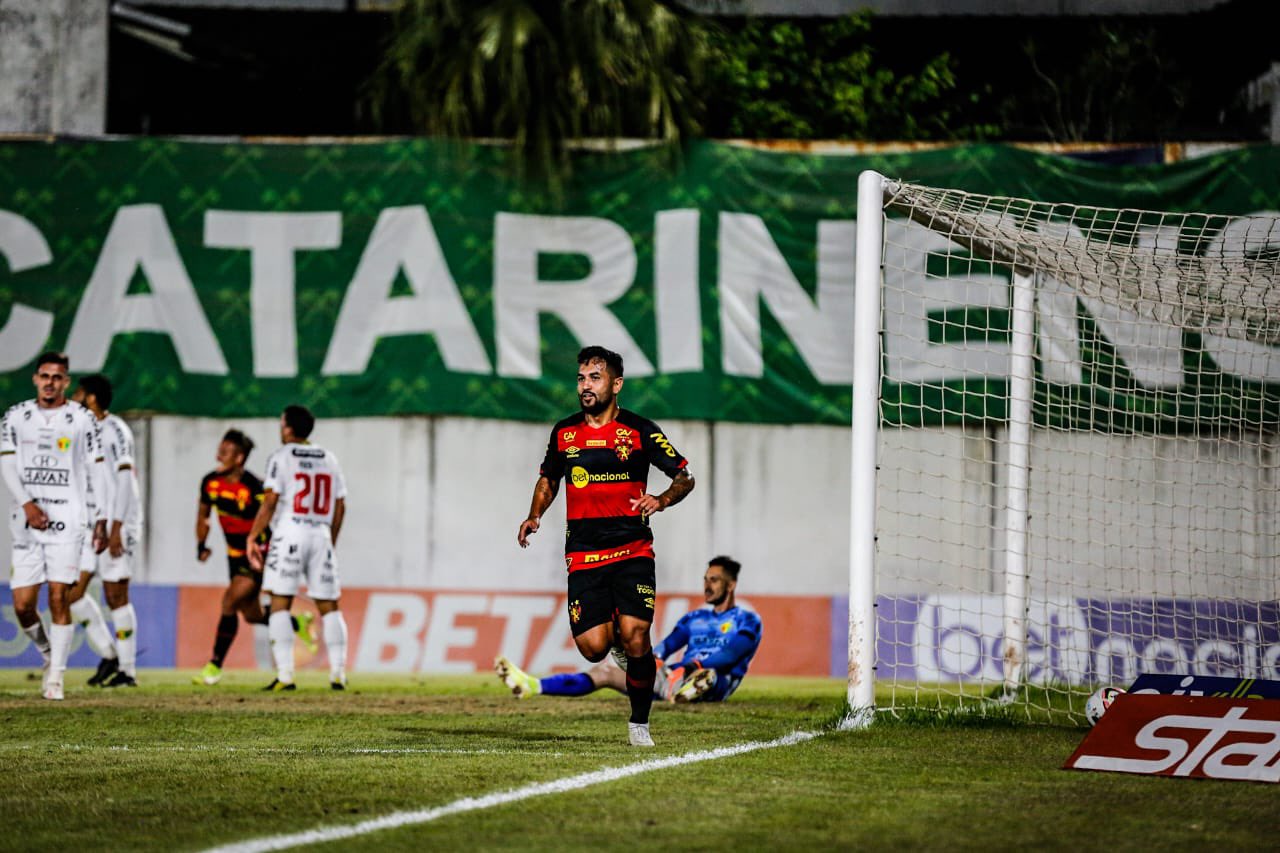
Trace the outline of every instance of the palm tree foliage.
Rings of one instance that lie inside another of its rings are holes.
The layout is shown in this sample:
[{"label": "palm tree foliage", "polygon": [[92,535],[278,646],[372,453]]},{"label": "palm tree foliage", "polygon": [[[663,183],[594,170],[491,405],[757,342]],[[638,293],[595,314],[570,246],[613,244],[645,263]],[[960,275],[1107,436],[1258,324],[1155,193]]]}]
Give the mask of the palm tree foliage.
[{"label": "palm tree foliage", "polygon": [[656,0],[406,0],[396,15],[392,36],[377,79],[376,109],[387,110],[390,103],[402,103],[413,130],[428,135],[462,139],[494,137],[510,140],[517,152],[516,167],[522,174],[548,177],[555,184],[569,172],[566,142],[588,139],[644,138],[657,140],[673,147],[698,133],[703,109],[699,86],[709,48],[708,27],[701,19],[677,5]]}]

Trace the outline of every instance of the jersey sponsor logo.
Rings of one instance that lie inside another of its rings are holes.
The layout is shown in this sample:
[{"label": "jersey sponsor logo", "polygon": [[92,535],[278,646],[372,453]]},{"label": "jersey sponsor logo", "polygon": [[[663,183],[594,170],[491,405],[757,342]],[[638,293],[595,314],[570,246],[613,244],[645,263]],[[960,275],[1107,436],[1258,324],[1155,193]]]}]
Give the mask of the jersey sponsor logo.
[{"label": "jersey sponsor logo", "polygon": [[595,447],[607,447],[608,442],[604,439],[588,439],[585,443],[586,447],[590,448]]},{"label": "jersey sponsor logo", "polygon": [[301,457],[322,458],[325,454],[324,450],[318,448],[296,447],[291,450],[291,454],[296,457]]},{"label": "jersey sponsor logo", "polygon": [[59,451],[66,452],[70,449],[72,442],[70,438],[64,436],[62,437],[58,437],[56,441],[56,445]]},{"label": "jersey sponsor logo", "polygon": [[570,483],[577,488],[584,488],[591,483],[616,482],[624,482],[632,480],[630,474],[625,472],[590,473],[580,466],[574,466],[570,472]]},{"label": "jersey sponsor logo", "polygon": [[58,464],[58,458],[48,454],[41,454],[36,456],[32,460],[33,466],[40,468],[47,468],[56,467]]},{"label": "jersey sponsor logo", "polygon": [[573,442],[576,437],[576,431],[564,431],[562,434],[562,440],[566,442]]},{"label": "jersey sponsor logo", "polygon": [[660,432],[653,432],[649,437],[663,450],[666,455],[673,458],[676,456],[676,452],[664,434]]},{"label": "jersey sponsor logo", "polygon": [[581,451],[580,448],[574,445],[570,445],[565,450],[566,457],[569,459],[576,459]]},{"label": "jersey sponsor logo", "polygon": [[69,486],[70,471],[62,469],[27,467],[24,471],[23,483],[35,485]]},{"label": "jersey sponsor logo", "polygon": [[609,561],[629,555],[632,552],[630,548],[611,551],[589,553],[582,555],[582,563],[587,564]]},{"label": "jersey sponsor logo", "polygon": [[1064,765],[1068,768],[1169,776],[1280,782],[1280,704],[1274,701],[1146,694],[1119,696]]}]

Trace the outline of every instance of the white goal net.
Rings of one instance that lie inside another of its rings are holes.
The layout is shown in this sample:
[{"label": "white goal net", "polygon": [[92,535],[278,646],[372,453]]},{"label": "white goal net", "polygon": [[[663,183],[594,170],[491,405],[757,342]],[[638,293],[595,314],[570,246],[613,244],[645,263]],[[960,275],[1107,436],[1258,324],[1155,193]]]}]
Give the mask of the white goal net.
[{"label": "white goal net", "polygon": [[860,184],[854,427],[853,563],[851,569],[850,700],[854,707],[952,707],[1004,695],[1034,714],[1079,714],[1094,685],[1128,686],[1141,672],[1280,679],[1280,527],[1277,488],[1280,457],[1280,218],[1110,209],[986,196],[891,181],[868,172]]}]

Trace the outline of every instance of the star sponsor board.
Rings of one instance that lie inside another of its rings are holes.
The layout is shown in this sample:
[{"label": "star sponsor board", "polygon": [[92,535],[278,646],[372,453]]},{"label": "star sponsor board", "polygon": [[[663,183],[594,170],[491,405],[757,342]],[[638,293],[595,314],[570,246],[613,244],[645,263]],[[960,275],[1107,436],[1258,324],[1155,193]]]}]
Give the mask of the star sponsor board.
[{"label": "star sponsor board", "polygon": [[1063,769],[1106,771],[1162,776],[1280,783],[1280,703],[1268,700],[1154,694],[1132,695],[1119,695],[1066,762]]}]

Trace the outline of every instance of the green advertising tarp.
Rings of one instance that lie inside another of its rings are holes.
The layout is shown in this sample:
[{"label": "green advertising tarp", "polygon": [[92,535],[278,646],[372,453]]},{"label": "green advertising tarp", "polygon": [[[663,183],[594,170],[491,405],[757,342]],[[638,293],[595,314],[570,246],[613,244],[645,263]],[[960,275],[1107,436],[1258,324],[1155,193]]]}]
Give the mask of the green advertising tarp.
[{"label": "green advertising tarp", "polygon": [[[776,152],[715,143],[693,144],[675,171],[650,149],[581,154],[565,193],[553,199],[508,181],[503,148],[405,140],[336,144],[223,143],[141,140],[0,141],[0,387],[7,402],[31,396],[31,360],[44,348],[66,349],[74,373],[101,369],[115,380],[118,410],[217,416],[272,416],[289,402],[305,402],[323,416],[440,414],[548,422],[574,409],[575,352],[585,343],[604,343],[628,358],[624,404],[654,417],[781,423],[846,423],[850,406],[853,230],[858,174],[868,168],[902,179],[977,192],[1103,206],[1241,215],[1280,208],[1280,148],[1252,147],[1166,166],[1112,167],[998,146],[975,146],[908,154],[853,156]],[[1095,411],[1128,412],[1103,426],[1199,429],[1206,423],[1276,421],[1274,400],[1267,390],[1215,373],[1190,333],[1184,336],[1190,393],[1149,395],[1129,381],[1102,338],[1093,349],[1112,380],[1078,388],[1038,386],[1043,418],[1098,427]],[[938,423],[1004,417],[1003,379],[896,385],[886,378],[885,415],[890,423]],[[1008,334],[997,311],[984,314],[991,335]],[[1250,411],[1238,410],[1243,386]]]}]

